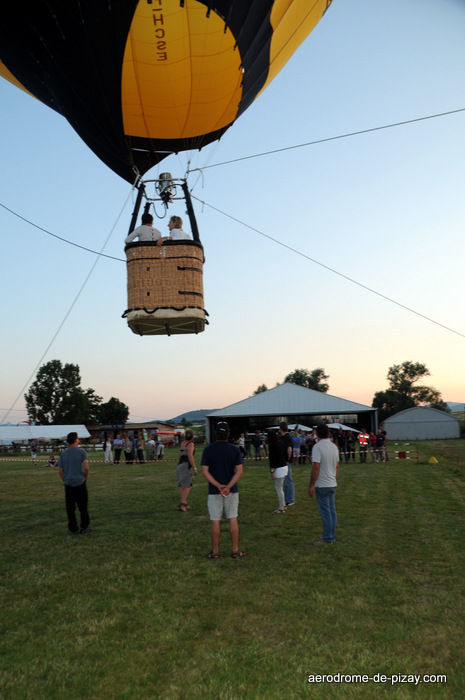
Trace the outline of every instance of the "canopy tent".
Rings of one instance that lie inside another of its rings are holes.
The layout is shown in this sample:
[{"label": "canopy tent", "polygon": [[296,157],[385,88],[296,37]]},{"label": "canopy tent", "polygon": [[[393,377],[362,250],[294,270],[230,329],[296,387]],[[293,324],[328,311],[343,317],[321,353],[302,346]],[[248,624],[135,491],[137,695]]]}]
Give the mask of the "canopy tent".
[{"label": "canopy tent", "polygon": [[356,429],[337,422],[335,423],[331,423],[327,426],[331,429],[341,429],[345,431],[350,431],[360,433],[358,432],[361,432]]},{"label": "canopy tent", "polygon": [[[310,431],[314,429],[305,425],[299,424],[291,424],[287,426],[289,430],[300,430],[309,432]],[[268,431],[275,430],[279,430],[279,426],[273,426],[269,428],[267,428]]]},{"label": "canopy tent", "polygon": [[19,425],[6,425],[0,426],[0,442],[9,441],[19,442],[33,439],[40,440],[64,440],[70,432],[76,432],[79,438],[89,438],[90,434],[84,425],[53,425],[41,426],[23,424]]}]

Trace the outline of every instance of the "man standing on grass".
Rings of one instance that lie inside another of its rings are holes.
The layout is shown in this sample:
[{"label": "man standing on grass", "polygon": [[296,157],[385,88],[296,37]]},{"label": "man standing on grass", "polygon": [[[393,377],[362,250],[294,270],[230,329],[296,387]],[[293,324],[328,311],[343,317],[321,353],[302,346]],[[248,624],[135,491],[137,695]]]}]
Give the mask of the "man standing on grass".
[{"label": "man standing on grass", "polygon": [[238,541],[239,529],[237,520],[239,496],[237,484],[242,474],[243,468],[243,458],[238,447],[229,443],[228,439],[230,432],[228,422],[219,422],[216,427],[216,441],[204,448],[201,460],[202,474],[209,482],[208,491],[208,506],[211,523],[211,534],[212,548],[206,557],[210,559],[219,559],[219,547],[220,525],[223,515],[229,520],[229,529],[232,545],[231,557],[235,559],[244,557],[245,553],[240,550]]},{"label": "man standing on grass", "polygon": [[[90,520],[88,512],[88,495],[86,482],[89,472],[89,465],[85,450],[79,447],[80,441],[76,432],[72,432],[67,435],[68,448],[60,455],[58,463],[60,477],[64,483],[65,489],[65,495],[66,509],[68,517],[68,529],[71,535],[86,534],[90,533],[89,524]],[[76,510],[76,504],[80,512],[80,527],[78,527],[75,510]]]},{"label": "man standing on grass", "polygon": [[335,504],[335,497],[339,464],[339,452],[335,444],[329,439],[330,433],[327,424],[318,424],[317,429],[318,442],[314,446],[312,452],[312,469],[308,494],[312,498],[315,492],[319,512],[323,523],[323,537],[311,543],[315,545],[334,544],[337,521],[337,516]]}]

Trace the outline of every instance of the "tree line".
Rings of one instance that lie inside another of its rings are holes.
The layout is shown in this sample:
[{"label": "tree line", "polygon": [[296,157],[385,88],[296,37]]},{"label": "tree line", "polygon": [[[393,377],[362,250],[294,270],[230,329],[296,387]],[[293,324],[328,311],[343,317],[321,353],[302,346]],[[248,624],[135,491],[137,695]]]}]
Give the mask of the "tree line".
[{"label": "tree line", "polygon": [[[376,392],[372,402],[372,407],[377,408],[379,421],[381,423],[387,418],[403,410],[420,405],[427,405],[446,412],[450,412],[448,405],[442,399],[441,394],[437,389],[418,384],[424,377],[431,375],[425,364],[418,362],[406,361],[400,364],[391,366],[386,377],[389,386],[386,390]],[[288,382],[324,393],[328,392],[329,386],[326,382],[329,377],[322,368],[317,368],[311,371],[304,369],[297,369],[287,375],[284,379],[284,383]],[[268,390],[266,384],[260,384],[252,394],[256,395]],[[277,386],[281,383],[277,382]]]},{"label": "tree line", "polygon": [[129,415],[129,407],[117,398],[112,397],[106,402],[90,388],[82,389],[79,365],[71,364],[62,364],[60,360],[51,360],[38,369],[35,381],[31,385],[28,392],[24,395],[28,417],[30,421],[42,425],[65,424],[106,424],[110,425],[126,423]]},{"label": "tree line", "polygon": [[[322,368],[316,368],[311,371],[304,369],[297,369],[287,375],[284,379],[282,383],[291,383],[325,393],[329,390],[329,386],[326,382],[329,377]],[[268,390],[268,387],[264,384],[258,386],[252,395],[256,395]],[[279,386],[282,382],[277,382],[275,386]]]},{"label": "tree line", "polygon": [[[29,420],[41,425],[58,424],[103,424],[112,425],[125,423],[130,415],[128,406],[113,396],[106,402],[90,388],[82,389],[79,365],[62,364],[60,360],[52,360],[40,367],[29,390],[24,396]],[[386,390],[375,392],[371,407],[377,408],[380,423],[395,413],[419,405],[429,405],[440,410],[451,412],[437,389],[419,384],[422,379],[431,374],[425,364],[417,362],[407,361],[400,364],[391,366],[386,377],[389,386]],[[296,369],[284,377],[283,383],[287,382],[325,393],[329,390],[328,377],[323,368],[316,368],[310,371],[306,369]],[[252,394],[256,395],[269,389],[266,384],[260,384]]]}]

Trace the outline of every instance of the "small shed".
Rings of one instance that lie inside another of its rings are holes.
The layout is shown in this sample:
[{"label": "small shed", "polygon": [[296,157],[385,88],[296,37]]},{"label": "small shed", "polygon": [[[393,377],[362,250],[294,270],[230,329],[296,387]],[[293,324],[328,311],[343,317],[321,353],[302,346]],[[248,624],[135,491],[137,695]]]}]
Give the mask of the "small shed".
[{"label": "small shed", "polygon": [[432,440],[455,439],[460,437],[460,424],[459,420],[450,414],[434,408],[426,406],[417,406],[402,411],[386,419],[383,424],[389,440]]}]

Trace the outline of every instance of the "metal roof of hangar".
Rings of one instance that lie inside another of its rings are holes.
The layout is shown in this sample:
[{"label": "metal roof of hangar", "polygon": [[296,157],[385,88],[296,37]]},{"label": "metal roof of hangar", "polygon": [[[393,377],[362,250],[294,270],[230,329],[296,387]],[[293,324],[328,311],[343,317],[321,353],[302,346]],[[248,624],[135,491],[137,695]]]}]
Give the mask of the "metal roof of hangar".
[{"label": "metal roof of hangar", "polygon": [[218,419],[224,417],[276,416],[313,414],[317,415],[336,414],[357,414],[377,411],[372,407],[368,406],[290,383],[284,383],[273,388],[208,414],[208,418]]}]

